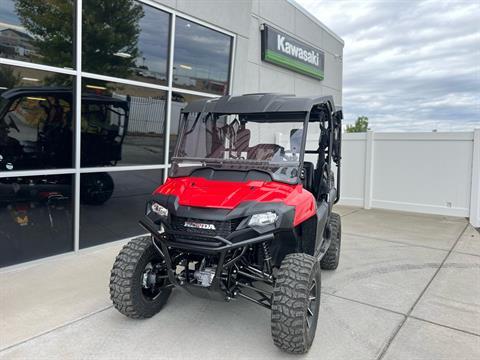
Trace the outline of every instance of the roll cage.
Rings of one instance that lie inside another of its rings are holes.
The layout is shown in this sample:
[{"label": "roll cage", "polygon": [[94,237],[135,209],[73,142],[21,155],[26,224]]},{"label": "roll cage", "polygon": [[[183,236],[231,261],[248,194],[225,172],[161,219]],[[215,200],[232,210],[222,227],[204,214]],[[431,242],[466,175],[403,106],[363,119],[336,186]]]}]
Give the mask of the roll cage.
[{"label": "roll cage", "polygon": [[[179,154],[179,147],[182,141],[182,126],[186,124],[186,120],[191,113],[206,113],[218,115],[238,114],[244,122],[270,123],[293,122],[303,123],[303,132],[299,156],[299,167],[300,173],[297,179],[303,183],[304,187],[312,193],[318,201],[328,196],[329,185],[336,177],[336,186],[335,203],[339,202],[340,192],[341,130],[341,123],[343,116],[341,108],[335,107],[332,96],[298,98],[291,95],[267,94],[250,94],[236,97],[226,96],[220,98],[195,101],[186,106],[182,111],[179,126],[179,136],[175,150],[174,160]],[[309,127],[318,122],[320,130],[317,149],[306,149]],[[305,154],[312,155],[317,155],[316,165],[310,162],[305,161]],[[333,163],[336,164],[336,174],[333,173]]]}]

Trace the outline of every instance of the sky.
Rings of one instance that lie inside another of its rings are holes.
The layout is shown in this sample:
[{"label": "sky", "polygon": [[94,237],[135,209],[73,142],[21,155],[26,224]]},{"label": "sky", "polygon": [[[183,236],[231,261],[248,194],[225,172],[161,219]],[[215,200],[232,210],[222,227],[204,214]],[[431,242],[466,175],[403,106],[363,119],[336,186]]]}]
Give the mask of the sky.
[{"label": "sky", "polygon": [[343,104],[345,123],[352,123],[360,116],[368,116],[370,128],[375,131],[462,131],[480,128],[480,0],[401,0],[295,0],[342,38],[345,42],[343,58]]}]

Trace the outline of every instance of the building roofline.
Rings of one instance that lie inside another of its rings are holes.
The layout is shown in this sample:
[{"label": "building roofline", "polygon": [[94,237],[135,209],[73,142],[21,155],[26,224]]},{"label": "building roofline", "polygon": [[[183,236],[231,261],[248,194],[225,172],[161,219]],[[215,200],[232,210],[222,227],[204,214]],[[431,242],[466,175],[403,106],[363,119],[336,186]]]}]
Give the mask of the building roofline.
[{"label": "building roofline", "polygon": [[328,27],[316,17],[301,5],[297,2],[294,0],[285,0],[301,12],[311,20],[321,27],[328,33],[344,45],[345,45],[345,43],[343,39]]},{"label": "building roofline", "polygon": [[30,38],[28,39],[33,39],[32,36],[25,32],[23,32],[13,28],[5,27],[7,28],[4,28],[0,29],[0,32],[3,32],[9,30],[18,34],[23,37]]}]

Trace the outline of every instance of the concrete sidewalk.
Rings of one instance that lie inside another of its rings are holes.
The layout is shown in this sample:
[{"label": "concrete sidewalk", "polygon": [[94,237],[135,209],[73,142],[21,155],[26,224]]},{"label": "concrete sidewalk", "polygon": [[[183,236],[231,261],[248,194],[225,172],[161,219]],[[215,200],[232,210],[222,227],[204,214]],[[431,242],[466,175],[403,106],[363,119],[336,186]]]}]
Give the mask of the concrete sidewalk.
[{"label": "concrete sidewalk", "polygon": [[[322,271],[322,305],[315,343],[304,359],[400,359],[445,359],[468,360],[480,359],[480,234],[463,219],[447,217],[338,207],[343,223],[342,255],[339,268],[333,272]],[[141,321],[128,319],[112,308],[108,293],[109,272],[115,256],[123,244],[116,244],[63,256],[18,268],[0,271],[0,359],[224,359],[261,359],[294,358],[277,349],[270,340],[270,311],[243,300],[226,303],[209,301],[193,297],[178,289],[173,292],[166,307],[153,318]]]}]

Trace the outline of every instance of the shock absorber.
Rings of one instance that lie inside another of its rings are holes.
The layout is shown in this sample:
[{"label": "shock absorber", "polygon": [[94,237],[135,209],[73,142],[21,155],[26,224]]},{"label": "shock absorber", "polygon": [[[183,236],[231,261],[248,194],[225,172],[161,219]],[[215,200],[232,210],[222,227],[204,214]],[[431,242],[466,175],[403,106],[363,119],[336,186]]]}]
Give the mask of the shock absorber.
[{"label": "shock absorber", "polygon": [[267,272],[270,275],[272,272],[272,266],[271,262],[272,258],[270,252],[269,246],[267,242],[263,242],[262,244],[264,259],[265,264]]}]

